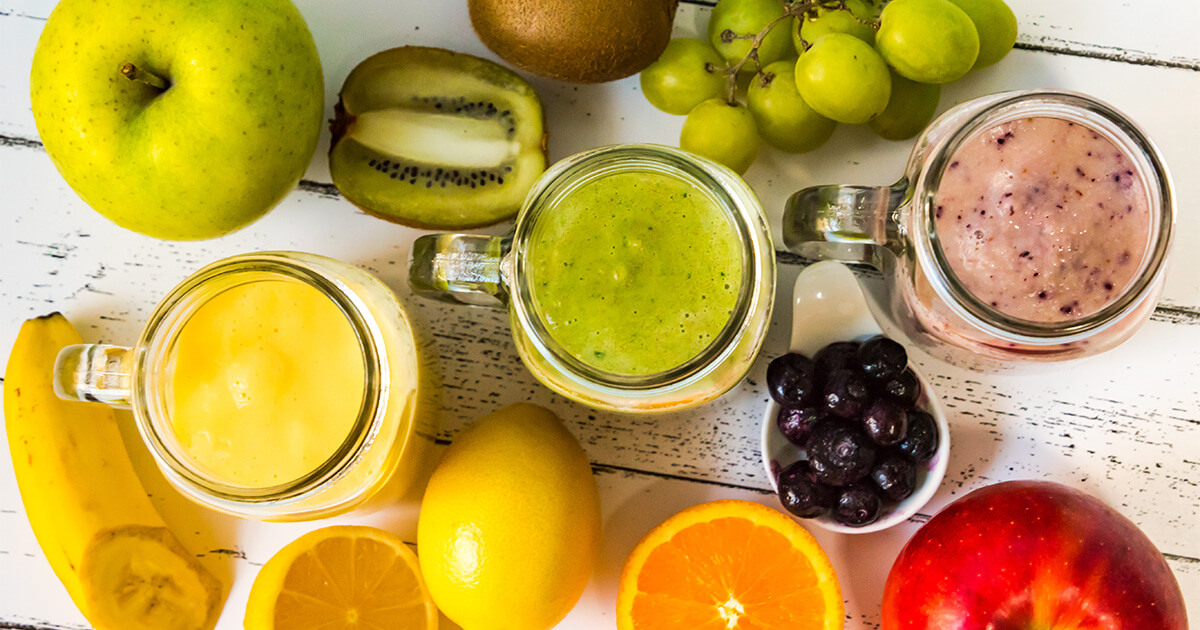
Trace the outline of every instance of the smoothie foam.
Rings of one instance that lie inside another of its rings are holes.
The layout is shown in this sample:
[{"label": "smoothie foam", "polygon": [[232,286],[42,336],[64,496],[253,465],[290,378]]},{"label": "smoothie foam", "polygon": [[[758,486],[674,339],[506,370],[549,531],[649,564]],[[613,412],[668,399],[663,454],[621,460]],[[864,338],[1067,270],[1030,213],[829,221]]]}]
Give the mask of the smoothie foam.
[{"label": "smoothie foam", "polygon": [[181,329],[174,357],[170,415],[176,440],[195,464],[221,482],[241,487],[268,487],[290,482],[316,469],[335,453],[355,425],[363,399],[365,384],[363,353],[349,320],[332,300],[311,286],[297,282],[268,280],[242,284],[220,293],[202,305]]},{"label": "smoothie foam", "polygon": [[937,236],[950,267],[964,287],[984,303],[1013,318],[1036,322],[1062,322],[1093,314],[1117,299],[1136,277],[1148,245],[1152,221],[1144,182],[1132,161],[1112,141],[1086,126],[1057,118],[1033,116],[1001,123],[969,138],[950,158],[933,202]]},{"label": "smoothie foam", "polygon": [[686,179],[650,171],[610,173],[583,184],[556,202],[552,210],[539,220],[527,250],[529,281],[540,316],[552,338],[573,356],[588,365],[613,374],[641,376],[663,372],[688,362],[715,341],[730,319],[741,290],[743,271],[740,238],[729,216],[710,196]]}]

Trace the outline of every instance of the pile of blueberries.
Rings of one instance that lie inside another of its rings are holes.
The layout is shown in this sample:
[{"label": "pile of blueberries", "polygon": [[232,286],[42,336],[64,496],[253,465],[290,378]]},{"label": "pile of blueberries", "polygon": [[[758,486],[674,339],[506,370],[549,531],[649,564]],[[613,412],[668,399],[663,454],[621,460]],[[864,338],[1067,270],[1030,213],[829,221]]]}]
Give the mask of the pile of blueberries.
[{"label": "pile of blueberries", "polygon": [[767,382],[772,398],[782,406],[777,418],[778,428],[791,443],[802,449],[806,456],[780,472],[777,482],[782,505],[796,516],[811,518],[830,513],[835,521],[856,528],[875,522],[888,502],[901,502],[916,490],[917,467],[930,461],[938,448],[939,434],[934,417],[916,406],[921,393],[919,380],[909,367],[905,347],[888,337],[877,336],[865,341],[834,342],[817,352],[813,359],[793,352],[774,359],[767,368]]}]

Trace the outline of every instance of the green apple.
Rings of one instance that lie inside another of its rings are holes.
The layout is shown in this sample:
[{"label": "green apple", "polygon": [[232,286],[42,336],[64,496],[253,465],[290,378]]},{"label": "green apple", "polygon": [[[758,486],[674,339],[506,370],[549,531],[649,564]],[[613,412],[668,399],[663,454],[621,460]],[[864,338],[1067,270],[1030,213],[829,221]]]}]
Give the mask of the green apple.
[{"label": "green apple", "polygon": [[220,236],[255,220],[280,201],[302,176],[315,150],[323,118],[323,78],[315,44],[301,14],[289,0],[62,0],[50,15],[35,50],[30,81],[33,117],[47,152],[68,184],[94,209],[125,228],[159,238],[189,240]]}]

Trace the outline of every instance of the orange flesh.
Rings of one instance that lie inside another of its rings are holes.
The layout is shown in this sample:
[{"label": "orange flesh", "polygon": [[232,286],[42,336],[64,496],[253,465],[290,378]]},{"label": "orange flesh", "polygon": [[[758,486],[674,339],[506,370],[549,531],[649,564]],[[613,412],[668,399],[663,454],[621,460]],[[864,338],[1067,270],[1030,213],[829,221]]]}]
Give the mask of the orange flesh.
[{"label": "orange flesh", "polygon": [[805,553],[784,535],[770,527],[759,525],[746,518],[725,517],[686,526],[649,553],[638,574],[632,608],[633,627],[642,630],[693,628],[697,630],[808,628],[826,628],[828,613],[820,583],[822,579]]}]

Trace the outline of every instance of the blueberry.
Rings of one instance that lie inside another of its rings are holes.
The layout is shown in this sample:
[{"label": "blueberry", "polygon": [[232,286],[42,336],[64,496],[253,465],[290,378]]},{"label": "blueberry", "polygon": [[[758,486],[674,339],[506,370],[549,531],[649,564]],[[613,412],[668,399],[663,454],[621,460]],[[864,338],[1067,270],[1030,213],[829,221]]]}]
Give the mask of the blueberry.
[{"label": "blueberry", "polygon": [[917,463],[924,463],[929,461],[937,451],[939,440],[938,428],[932,416],[923,410],[915,409],[907,412],[908,428],[906,436],[898,445],[898,449],[911,460]]},{"label": "blueberry", "polygon": [[833,515],[836,521],[845,525],[856,527],[867,525],[877,520],[882,508],[882,501],[880,497],[867,483],[857,483],[842,488],[833,507]]},{"label": "blueberry", "polygon": [[826,513],[833,504],[837,493],[835,489],[816,480],[806,460],[799,460],[780,473],[778,480],[778,490],[781,503],[791,513],[804,518],[812,518]]},{"label": "blueberry", "polygon": [[860,343],[855,341],[844,341],[829,344],[817,352],[813,359],[818,374],[827,374],[838,369],[856,369],[856,356]]},{"label": "blueberry", "polygon": [[815,385],[813,361],[801,354],[789,353],[776,358],[769,363],[766,376],[769,391],[773,399],[782,405],[801,406],[815,399],[817,391]]},{"label": "blueberry", "polygon": [[906,407],[913,407],[919,398],[921,391],[920,383],[912,369],[906,369],[898,375],[882,382],[878,387],[878,391],[884,396]]},{"label": "blueberry", "polygon": [[867,435],[877,444],[884,446],[890,446],[898,443],[905,437],[907,429],[907,414],[905,409],[888,399],[875,399],[862,414],[862,424]]},{"label": "blueberry", "polygon": [[780,410],[776,420],[778,429],[790,442],[797,446],[803,447],[814,425],[824,416],[817,407],[794,407],[784,406]]},{"label": "blueberry", "polygon": [[872,338],[862,343],[857,352],[856,358],[862,372],[872,379],[879,380],[886,380],[897,376],[906,369],[908,358],[905,348],[899,343],[887,337],[880,335]]},{"label": "blueberry", "polygon": [[835,486],[842,486],[863,479],[870,471],[874,462],[877,449],[859,427],[854,424],[831,418],[819,421],[813,428],[805,445],[810,466],[816,479],[820,482]]},{"label": "blueberry", "polygon": [[830,413],[845,418],[852,418],[858,415],[863,409],[870,396],[870,390],[864,378],[856,371],[848,369],[837,369],[827,374],[822,392],[822,404]]},{"label": "blueberry", "polygon": [[881,456],[875,466],[870,473],[870,478],[886,498],[894,502],[899,502],[910,496],[916,488],[916,465],[898,452],[889,451]]}]

